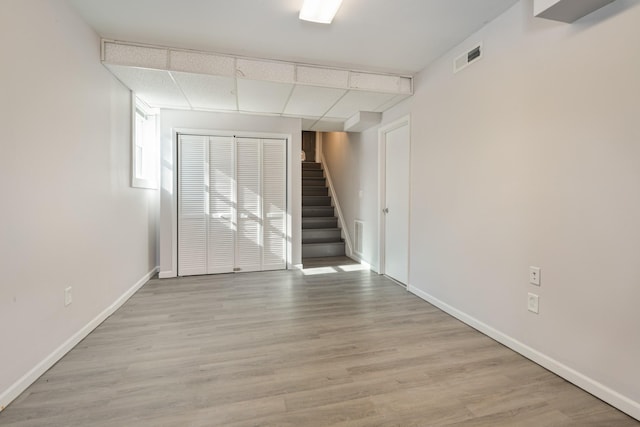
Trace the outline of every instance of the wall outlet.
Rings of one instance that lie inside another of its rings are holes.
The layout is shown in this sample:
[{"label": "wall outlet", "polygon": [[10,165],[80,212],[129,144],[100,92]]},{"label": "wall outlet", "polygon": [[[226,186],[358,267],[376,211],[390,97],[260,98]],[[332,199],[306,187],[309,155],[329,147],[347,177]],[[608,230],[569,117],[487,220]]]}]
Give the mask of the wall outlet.
[{"label": "wall outlet", "polygon": [[540,267],[533,266],[529,266],[529,283],[535,285],[540,286]]},{"label": "wall outlet", "polygon": [[64,291],[64,305],[67,306],[71,304],[73,300],[72,297],[72,287],[66,287]]},{"label": "wall outlet", "polygon": [[527,306],[528,310],[534,313],[538,314],[539,312],[539,296],[535,294],[531,293],[528,293],[528,297]]}]

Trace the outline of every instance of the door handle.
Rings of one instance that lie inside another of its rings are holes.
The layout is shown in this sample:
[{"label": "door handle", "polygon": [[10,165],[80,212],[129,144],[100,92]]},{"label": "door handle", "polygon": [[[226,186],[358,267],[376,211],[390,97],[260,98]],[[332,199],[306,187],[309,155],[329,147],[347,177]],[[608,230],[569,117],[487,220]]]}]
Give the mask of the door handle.
[{"label": "door handle", "polygon": [[387,214],[389,213],[389,209],[388,208],[384,208],[383,210],[382,208],[383,213]]}]

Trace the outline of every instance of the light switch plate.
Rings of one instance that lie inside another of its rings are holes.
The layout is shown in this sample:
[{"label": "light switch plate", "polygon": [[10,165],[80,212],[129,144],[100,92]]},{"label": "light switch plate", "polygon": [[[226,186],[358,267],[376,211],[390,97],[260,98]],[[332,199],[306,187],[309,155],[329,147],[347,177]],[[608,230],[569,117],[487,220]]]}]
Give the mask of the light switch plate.
[{"label": "light switch plate", "polygon": [[66,287],[64,291],[64,305],[67,306],[71,304],[73,300],[72,297],[72,287]]},{"label": "light switch plate", "polygon": [[538,314],[539,312],[539,296],[535,294],[531,293],[528,293],[528,297],[527,306],[528,310],[534,313]]}]

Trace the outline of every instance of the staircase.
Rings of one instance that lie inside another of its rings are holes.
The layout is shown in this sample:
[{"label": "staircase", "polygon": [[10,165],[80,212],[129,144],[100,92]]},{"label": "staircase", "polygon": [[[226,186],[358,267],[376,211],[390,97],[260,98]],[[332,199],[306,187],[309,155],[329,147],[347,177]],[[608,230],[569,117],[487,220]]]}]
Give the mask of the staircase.
[{"label": "staircase", "polygon": [[345,244],[341,236],[341,230],[337,224],[339,219],[335,216],[321,163],[312,162],[302,162],[302,258],[345,256]]}]

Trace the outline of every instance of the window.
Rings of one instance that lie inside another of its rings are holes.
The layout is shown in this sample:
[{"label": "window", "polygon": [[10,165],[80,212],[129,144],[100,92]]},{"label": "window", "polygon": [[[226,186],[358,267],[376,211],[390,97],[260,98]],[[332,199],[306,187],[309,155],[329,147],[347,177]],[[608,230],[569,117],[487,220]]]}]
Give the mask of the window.
[{"label": "window", "polygon": [[158,125],[159,123],[157,111],[151,108],[133,94],[132,99],[133,112],[132,119],[132,187],[154,189],[158,189],[158,165],[159,161],[158,154],[158,148],[159,144],[158,137]]}]

